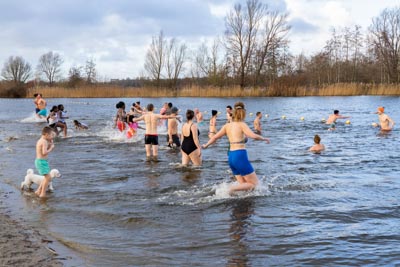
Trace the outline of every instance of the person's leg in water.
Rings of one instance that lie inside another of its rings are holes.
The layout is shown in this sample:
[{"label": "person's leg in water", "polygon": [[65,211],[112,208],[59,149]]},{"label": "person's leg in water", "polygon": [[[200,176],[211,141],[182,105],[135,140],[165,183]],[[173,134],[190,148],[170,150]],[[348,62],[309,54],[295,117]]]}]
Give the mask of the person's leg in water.
[{"label": "person's leg in water", "polygon": [[51,179],[50,174],[46,174],[45,173],[44,178],[39,187],[35,193],[37,195],[41,198],[45,197],[46,195],[47,188],[49,183]]},{"label": "person's leg in water", "polygon": [[258,185],[259,181],[255,172],[253,172],[249,174],[244,176],[239,175],[235,175],[235,177],[239,184],[231,185],[229,190],[230,194],[231,194],[237,191],[247,191],[252,190]]},{"label": "person's leg in water", "polygon": [[153,145],[149,144],[145,144],[146,156],[146,161],[150,161],[151,157],[151,146]]},{"label": "person's leg in water", "polygon": [[153,161],[158,161],[158,145],[152,145],[152,149],[153,155],[152,157]]}]

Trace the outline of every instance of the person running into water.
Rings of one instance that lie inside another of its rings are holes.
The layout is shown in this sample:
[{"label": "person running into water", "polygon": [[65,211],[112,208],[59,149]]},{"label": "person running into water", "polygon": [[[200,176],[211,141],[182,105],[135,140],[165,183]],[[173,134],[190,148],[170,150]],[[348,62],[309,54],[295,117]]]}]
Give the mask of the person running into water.
[{"label": "person running into water", "polygon": [[125,111],[125,103],[121,101],[116,104],[117,112],[114,121],[114,128],[117,127],[122,132],[125,128],[125,124],[127,121],[127,115]]},{"label": "person running into water", "polygon": [[257,112],[256,115],[256,117],[253,123],[254,127],[254,131],[255,133],[260,135],[261,133],[261,122],[262,114],[261,112]]},{"label": "person running into water", "polygon": [[39,94],[34,94],[35,98],[34,102],[36,107],[35,111],[36,111],[37,116],[40,118],[46,118],[47,114],[47,112],[46,108],[47,104],[45,100],[45,99],[42,98],[42,94],[38,93]]},{"label": "person running into water", "polygon": [[218,113],[217,110],[212,110],[212,118],[210,119],[209,126],[209,130],[208,137],[211,138],[217,133],[216,125],[216,121]]},{"label": "person running into water", "polygon": [[183,124],[182,128],[181,137],[182,143],[181,147],[182,155],[182,165],[187,166],[191,160],[194,166],[202,166],[201,148],[199,140],[199,135],[200,133],[196,124],[193,122],[195,114],[193,110],[187,110],[186,115],[186,119],[187,121]]},{"label": "person running into water", "polygon": [[54,148],[54,143],[53,141],[54,137],[54,133],[53,129],[46,125],[42,130],[41,137],[37,142],[36,147],[36,153],[35,166],[38,170],[39,174],[44,176],[43,180],[35,192],[35,194],[41,198],[45,197],[47,188],[49,183],[51,179],[50,174],[50,168],[48,162],[48,155]]},{"label": "person running into water", "polygon": [[158,123],[160,119],[165,119],[174,118],[173,114],[169,116],[157,114],[154,113],[154,105],[150,103],[147,106],[147,113],[138,118],[133,119],[132,122],[137,122],[143,120],[145,123],[145,139],[146,159],[147,163],[152,160],[156,162],[158,161],[158,134],[157,129]]},{"label": "person running into water", "polygon": [[270,143],[269,139],[260,135],[255,134],[248,126],[245,122],[246,111],[243,102],[238,102],[234,104],[232,122],[225,124],[221,130],[205,144],[204,143],[203,148],[206,148],[217,140],[225,135],[229,138],[230,148],[228,155],[229,165],[238,183],[230,186],[229,192],[231,194],[237,191],[253,190],[258,185],[259,181],[255,172],[250,162],[249,163],[247,152],[245,146],[245,136],[257,140],[261,140]]},{"label": "person running into water", "polygon": [[350,118],[350,116],[343,116],[339,114],[339,110],[334,110],[334,113],[329,116],[327,122],[326,120],[326,124],[330,125],[331,127],[329,128],[335,128],[337,118],[338,119],[343,119]]},{"label": "person running into water", "polygon": [[63,126],[64,137],[68,136],[67,135],[67,132],[68,128],[65,119],[70,118],[67,115],[66,111],[64,111],[64,107],[61,103],[59,106],[58,104],[58,120],[60,124],[63,124],[64,128]]},{"label": "person running into water", "polygon": [[58,127],[59,128],[63,129],[64,137],[67,137],[67,129],[66,124],[60,122],[59,119],[59,113],[58,106],[53,106],[51,110],[50,111],[49,115],[47,118],[48,126],[53,129],[57,136],[59,135]]},{"label": "person running into water", "polygon": [[168,136],[167,134],[168,142],[168,146],[171,148],[175,147],[174,146],[178,148],[181,146],[179,137],[178,132],[178,118],[176,118],[177,114],[178,114],[178,108],[176,107],[172,107],[171,110],[171,114],[176,117],[174,118],[172,118],[168,119]]},{"label": "person running into water", "polygon": [[325,150],[325,146],[324,145],[320,143],[321,139],[319,135],[315,135],[314,138],[314,142],[315,144],[311,147],[310,147],[309,151],[318,153],[324,150]]},{"label": "person running into water", "polygon": [[393,128],[395,124],[394,120],[391,119],[388,115],[384,113],[384,107],[378,107],[376,112],[378,115],[381,131],[391,131]]}]

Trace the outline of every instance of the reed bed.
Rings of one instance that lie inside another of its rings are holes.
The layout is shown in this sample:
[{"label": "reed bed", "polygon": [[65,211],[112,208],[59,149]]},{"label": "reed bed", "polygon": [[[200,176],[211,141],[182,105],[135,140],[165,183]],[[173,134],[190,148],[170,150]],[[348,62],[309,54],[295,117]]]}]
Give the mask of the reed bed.
[{"label": "reed bed", "polygon": [[215,87],[209,86],[207,87],[193,86],[175,89],[168,88],[146,87],[138,87],[100,86],[88,86],[76,88],[52,87],[38,87],[26,89],[26,96],[31,97],[34,93],[39,92],[48,98],[114,98],[137,97],[278,97],[315,96],[345,96],[368,95],[389,95],[396,96],[400,95],[400,84],[372,84],[350,83],[340,84],[326,85],[318,88],[310,86],[290,87],[280,86],[239,88],[239,86],[225,87]]}]

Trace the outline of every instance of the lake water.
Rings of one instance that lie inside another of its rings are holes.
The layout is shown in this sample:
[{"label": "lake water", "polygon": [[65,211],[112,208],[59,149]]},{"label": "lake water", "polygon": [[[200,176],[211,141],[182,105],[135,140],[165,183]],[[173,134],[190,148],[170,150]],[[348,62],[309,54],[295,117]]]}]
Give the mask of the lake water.
[{"label": "lake water", "polygon": [[[50,167],[59,169],[63,177],[53,182],[55,190],[46,201],[40,201],[30,192],[20,193],[19,186],[29,168],[34,168],[35,148],[43,123],[34,122],[32,99],[0,99],[0,132],[1,144],[0,187],[8,193],[7,203],[15,216],[43,230],[70,250],[86,266],[333,266],[367,266],[400,265],[400,158],[399,149],[400,97],[357,97],[253,98],[240,99],[245,102],[248,115],[247,121],[251,126],[257,111],[270,115],[262,119],[263,134],[271,139],[271,143],[249,140],[247,146],[249,157],[261,182],[260,187],[254,192],[230,198],[224,191],[229,183],[233,182],[227,162],[227,139],[223,138],[203,152],[204,165],[201,169],[179,168],[180,154],[165,147],[162,134],[158,163],[146,163],[142,130],[134,138],[128,139],[111,127],[118,99],[48,99],[48,107],[63,103],[69,115],[70,138],[55,140],[56,147],[49,157]],[[208,122],[212,108],[221,111],[217,124],[219,129],[225,122],[225,106],[234,104],[238,99],[228,98],[184,98],[158,99],[122,99],[129,106],[133,101],[140,100],[143,106],[150,102],[160,109],[163,102],[173,102],[184,114],[186,109],[198,107],[205,112],[207,124],[200,127],[202,144],[207,141]],[[397,123],[395,130],[382,136],[371,124],[378,121],[375,111],[381,104]],[[321,120],[331,114],[334,109],[339,109],[341,114],[350,116],[351,124],[338,123],[336,131],[329,131]],[[315,134],[319,134],[327,149],[321,155],[307,152]],[[89,124],[90,129],[81,133],[72,128],[73,118]]]}]

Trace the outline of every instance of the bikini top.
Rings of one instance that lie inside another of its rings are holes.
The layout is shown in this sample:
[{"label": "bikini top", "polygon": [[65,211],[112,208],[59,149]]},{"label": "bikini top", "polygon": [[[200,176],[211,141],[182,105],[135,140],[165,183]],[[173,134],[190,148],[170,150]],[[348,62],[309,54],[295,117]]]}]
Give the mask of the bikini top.
[{"label": "bikini top", "polygon": [[229,143],[232,144],[243,144],[247,143],[248,139],[249,138],[245,137],[240,141],[232,142]]}]

